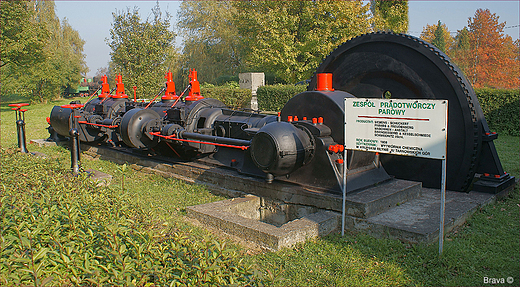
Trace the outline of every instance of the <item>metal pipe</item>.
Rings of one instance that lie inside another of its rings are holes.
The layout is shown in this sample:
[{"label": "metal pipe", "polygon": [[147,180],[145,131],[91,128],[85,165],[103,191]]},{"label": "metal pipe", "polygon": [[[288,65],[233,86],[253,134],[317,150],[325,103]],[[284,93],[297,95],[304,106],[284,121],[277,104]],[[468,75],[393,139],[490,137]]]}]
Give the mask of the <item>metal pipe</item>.
[{"label": "metal pipe", "polygon": [[179,138],[200,140],[202,141],[223,144],[241,146],[249,146],[251,143],[251,141],[224,137],[205,135],[197,133],[185,132],[181,131],[178,136]]},{"label": "metal pipe", "polygon": [[166,89],[164,86],[157,94],[148,104],[144,109],[147,109],[155,100],[162,92],[166,90]]}]

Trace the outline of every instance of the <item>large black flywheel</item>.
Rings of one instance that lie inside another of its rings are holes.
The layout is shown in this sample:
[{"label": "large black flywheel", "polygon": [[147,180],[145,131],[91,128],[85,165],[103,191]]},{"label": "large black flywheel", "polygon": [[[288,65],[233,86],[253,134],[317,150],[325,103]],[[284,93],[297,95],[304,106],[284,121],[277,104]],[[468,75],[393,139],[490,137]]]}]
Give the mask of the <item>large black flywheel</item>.
[{"label": "large black flywheel", "polygon": [[[378,32],[357,37],[346,42],[331,53],[318,68],[316,73],[333,73],[333,89],[349,92],[359,98],[430,99],[445,99],[449,100],[448,109],[447,188],[451,190],[464,191],[471,185],[477,167],[482,143],[481,121],[483,116],[473,89],[458,67],[454,65],[446,55],[432,45],[417,38],[408,35],[383,32]],[[388,173],[398,178],[420,181],[427,187],[440,187],[441,161],[403,156],[381,155],[381,162]],[[311,80],[308,90],[314,90],[316,86],[316,74]]]}]

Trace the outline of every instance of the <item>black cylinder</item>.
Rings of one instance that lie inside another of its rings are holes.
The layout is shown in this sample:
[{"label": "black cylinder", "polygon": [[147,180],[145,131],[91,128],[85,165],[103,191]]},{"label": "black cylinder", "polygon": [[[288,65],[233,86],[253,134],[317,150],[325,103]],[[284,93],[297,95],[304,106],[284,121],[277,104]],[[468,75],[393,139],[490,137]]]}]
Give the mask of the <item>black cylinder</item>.
[{"label": "black cylinder", "polygon": [[253,161],[262,171],[278,176],[289,174],[300,167],[309,162],[312,158],[314,147],[309,134],[303,130],[287,122],[274,122],[263,126],[253,138],[250,150]]}]

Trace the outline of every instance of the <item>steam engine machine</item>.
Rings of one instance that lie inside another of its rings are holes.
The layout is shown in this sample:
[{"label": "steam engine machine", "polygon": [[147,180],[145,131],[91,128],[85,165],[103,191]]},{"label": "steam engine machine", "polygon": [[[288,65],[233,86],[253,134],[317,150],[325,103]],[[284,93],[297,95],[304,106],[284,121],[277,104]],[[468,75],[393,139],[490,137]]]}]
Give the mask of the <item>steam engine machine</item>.
[{"label": "steam engine machine", "polygon": [[474,91],[459,69],[440,51],[430,44],[409,35],[378,32],[357,37],[346,42],[326,57],[313,76],[306,91],[295,96],[287,102],[277,116],[251,111],[229,109],[220,100],[205,98],[201,95],[196,71],[190,70],[190,84],[177,96],[171,72],[166,73],[166,85],[157,96],[162,95],[160,101],[139,102],[125,94],[121,76],[116,77],[116,94],[110,94],[107,78],[103,76],[102,93],[83,105],[74,102],[65,106],[56,106],[52,109],[49,122],[55,139],[70,136],[71,128],[76,127],[82,142],[110,145],[115,148],[140,149],[154,154],[158,157],[173,157],[185,160],[196,160],[210,164],[216,164],[235,169],[240,173],[264,177],[269,182],[276,180],[291,182],[327,192],[340,193],[343,176],[343,168],[347,167],[347,193],[386,181],[393,177],[423,182],[425,187],[438,187],[440,182],[440,162],[435,160],[405,156],[381,155],[372,152],[348,151],[344,158],[344,98],[376,98],[389,97],[397,99],[447,99],[449,103],[449,118],[447,152],[447,189],[459,191],[478,190],[497,193],[514,183],[514,178],[503,170],[492,141],[498,136],[489,130]]}]

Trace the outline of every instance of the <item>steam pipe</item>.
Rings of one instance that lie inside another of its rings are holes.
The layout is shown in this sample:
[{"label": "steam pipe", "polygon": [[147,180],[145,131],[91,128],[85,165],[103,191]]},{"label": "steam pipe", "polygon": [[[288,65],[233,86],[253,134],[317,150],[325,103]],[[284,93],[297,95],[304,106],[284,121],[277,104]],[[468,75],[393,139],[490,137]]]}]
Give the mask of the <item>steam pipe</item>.
[{"label": "steam pipe", "polygon": [[181,131],[178,135],[179,138],[192,139],[209,142],[232,145],[241,146],[249,146],[251,143],[251,141],[224,137],[205,135],[197,133],[193,133],[189,132]]}]

